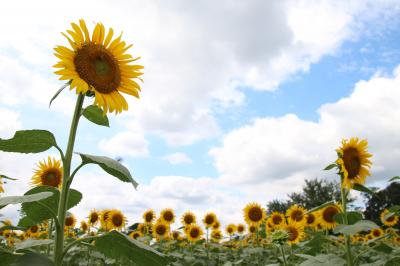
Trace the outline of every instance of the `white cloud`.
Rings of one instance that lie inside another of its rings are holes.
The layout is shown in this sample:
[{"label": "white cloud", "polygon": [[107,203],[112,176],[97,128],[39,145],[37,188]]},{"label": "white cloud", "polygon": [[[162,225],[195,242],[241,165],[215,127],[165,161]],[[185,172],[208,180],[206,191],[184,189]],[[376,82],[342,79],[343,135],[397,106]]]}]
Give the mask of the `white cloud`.
[{"label": "white cloud", "polygon": [[149,156],[148,143],[141,132],[125,131],[116,134],[116,135],[109,139],[102,139],[99,144],[99,149],[108,153],[113,156],[125,156],[142,157]]},{"label": "white cloud", "polygon": [[187,154],[181,152],[177,152],[175,153],[169,154],[163,157],[164,160],[166,160],[171,164],[177,165],[176,164],[192,163],[192,161],[188,156]]}]

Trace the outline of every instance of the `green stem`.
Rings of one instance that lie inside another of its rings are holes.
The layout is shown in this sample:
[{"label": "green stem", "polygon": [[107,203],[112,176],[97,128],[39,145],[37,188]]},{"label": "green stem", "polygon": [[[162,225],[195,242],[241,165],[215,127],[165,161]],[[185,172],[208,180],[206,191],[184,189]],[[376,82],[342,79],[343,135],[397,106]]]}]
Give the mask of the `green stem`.
[{"label": "green stem", "polygon": [[[48,239],[51,240],[52,238],[53,221],[53,219],[50,219],[50,221],[48,227]],[[49,256],[51,247],[52,246],[48,245],[47,250],[47,256]]]},{"label": "green stem", "polygon": [[[343,217],[343,221],[345,225],[348,225],[347,208],[347,195],[345,189],[342,184],[343,184],[343,178],[342,176],[341,189],[341,196],[343,213],[344,213]],[[346,235],[345,238],[346,257],[348,266],[353,266],[353,260],[352,256],[351,247],[350,236]]]},{"label": "green stem", "polygon": [[206,245],[207,261],[207,265],[209,265],[209,259],[210,261],[209,254],[209,229],[207,226],[206,231],[207,229],[206,240]]},{"label": "green stem", "polygon": [[56,266],[62,266],[63,250],[65,217],[67,209],[67,203],[69,191],[69,184],[70,174],[71,162],[75,140],[77,128],[80,116],[84,99],[84,95],[80,94],[79,93],[76,103],[75,109],[72,120],[70,130],[68,142],[64,160],[63,161],[63,178],[60,198],[58,208],[58,213],[57,215],[59,223],[56,227],[55,243],[54,250],[54,262]]},{"label": "green stem", "polygon": [[283,246],[284,245],[280,245],[280,249],[283,260],[283,265],[286,266],[287,266],[287,263],[285,253]]},{"label": "green stem", "polygon": [[72,242],[66,246],[62,254],[62,258],[66,255],[70,248],[71,248],[75,245],[83,241],[88,241],[89,239],[89,241],[98,238],[94,236],[92,237],[87,237],[78,239]]}]

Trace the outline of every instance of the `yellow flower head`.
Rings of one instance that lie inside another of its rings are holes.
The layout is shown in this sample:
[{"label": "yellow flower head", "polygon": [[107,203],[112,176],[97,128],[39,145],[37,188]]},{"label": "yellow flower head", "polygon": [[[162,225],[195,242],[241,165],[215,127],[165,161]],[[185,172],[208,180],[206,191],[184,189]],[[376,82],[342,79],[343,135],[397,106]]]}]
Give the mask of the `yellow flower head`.
[{"label": "yellow flower head", "polygon": [[324,229],[332,229],[337,226],[337,224],[334,218],[335,215],[341,213],[342,211],[340,206],[336,204],[331,205],[327,206],[321,210],[318,216],[318,222],[320,226]]},{"label": "yellow flower head", "polygon": [[268,221],[274,228],[278,228],[286,224],[285,216],[282,213],[278,212],[273,212],[270,216],[268,220]]},{"label": "yellow flower head", "polygon": [[35,170],[34,174],[31,179],[31,185],[36,186],[41,186],[43,185],[50,186],[58,188],[60,187],[62,182],[63,170],[61,165],[61,161],[56,159],[49,156],[47,162],[46,161],[40,162],[36,165],[39,167]]},{"label": "yellow flower head", "polygon": [[188,211],[189,212],[186,212],[182,215],[181,220],[182,224],[185,226],[189,225],[193,223],[196,223],[196,217],[192,212]]},{"label": "yellow flower head", "polygon": [[100,216],[99,212],[95,210],[92,210],[89,215],[88,219],[88,223],[92,226],[96,225],[98,223]]},{"label": "yellow flower head", "polygon": [[230,234],[228,235],[233,235],[237,230],[237,229],[236,225],[232,224],[228,224],[225,229],[226,233]]},{"label": "yellow flower head", "polygon": [[287,241],[290,245],[298,243],[305,237],[303,224],[294,222],[286,225],[284,228],[287,231],[288,235],[288,239]]},{"label": "yellow flower head", "polygon": [[206,227],[207,228],[212,227],[217,220],[217,218],[215,214],[211,212],[209,213],[208,213],[204,216],[203,221],[203,222]]},{"label": "yellow flower head", "polygon": [[162,220],[158,220],[153,226],[152,230],[153,234],[153,236],[157,239],[163,239],[167,237],[169,232],[169,225],[163,221]]},{"label": "yellow flower head", "polygon": [[266,218],[266,214],[265,211],[259,204],[255,203],[249,203],[244,209],[244,218],[247,224],[249,225],[253,225],[257,226],[261,224],[264,220]]},{"label": "yellow flower head", "polygon": [[399,219],[397,215],[393,215],[389,217],[385,218],[389,213],[389,210],[385,209],[380,215],[381,222],[385,225],[390,227],[394,226],[398,223]]},{"label": "yellow flower head", "polygon": [[196,224],[191,224],[187,226],[189,227],[188,228],[185,233],[186,233],[186,236],[189,241],[194,243],[201,239],[202,235],[203,235],[203,231],[202,231],[201,227]]},{"label": "yellow flower head", "polygon": [[380,228],[375,228],[371,230],[370,235],[374,238],[376,238],[381,237],[384,233],[384,231]]},{"label": "yellow flower head", "polygon": [[155,215],[154,211],[151,209],[148,210],[143,213],[143,218],[145,223],[147,224],[151,224],[154,220],[156,216]]},{"label": "yellow flower head", "polygon": [[107,224],[108,222],[107,228],[120,230],[125,226],[126,220],[126,219],[122,212],[114,209],[109,212],[108,215]]},{"label": "yellow flower head", "polygon": [[241,224],[238,224],[236,228],[238,233],[239,234],[243,234],[244,233],[246,228],[245,225],[240,223]]},{"label": "yellow flower head", "polygon": [[113,40],[114,31],[111,27],[106,35],[105,27],[101,23],[97,23],[94,28],[91,38],[85,22],[82,18],[78,24],[71,22],[72,30],[67,30],[68,35],[62,33],[67,39],[71,47],[59,46],[55,48],[55,56],[61,60],[52,67],[59,69],[55,73],[60,75],[60,80],[66,80],[71,82],[70,87],[72,89],[76,88],[76,92],[84,94],[90,91],[94,96],[96,105],[103,109],[104,113],[111,112],[119,113],[123,110],[128,110],[128,105],[121,93],[125,93],[138,98],[139,96],[140,87],[134,79],[139,79],[142,74],[140,71],[144,67],[140,65],[131,65],[130,63],[140,58],[134,58],[125,52],[133,45],[128,45],[121,40],[122,34]]},{"label": "yellow flower head", "polygon": [[134,239],[136,239],[142,237],[143,237],[143,236],[142,232],[138,231],[131,231],[133,232],[129,233],[129,236]]},{"label": "yellow flower head", "polygon": [[72,228],[74,228],[75,225],[77,220],[76,220],[75,216],[71,213],[70,213],[66,216],[65,221],[65,226],[67,229]]},{"label": "yellow flower head", "polygon": [[80,227],[83,232],[86,232],[88,230],[88,226],[87,222],[82,220],[80,224]]},{"label": "yellow flower head", "polygon": [[287,210],[286,215],[288,218],[288,222],[291,223],[295,222],[298,223],[306,223],[306,211],[304,208],[297,205],[293,205]]},{"label": "yellow flower head", "polygon": [[348,189],[352,188],[354,184],[365,184],[366,177],[370,175],[369,169],[372,164],[369,158],[373,156],[367,152],[367,148],[368,144],[367,140],[360,140],[357,138],[352,138],[349,140],[342,140],[342,146],[336,150],[338,154],[338,158],[336,162],[340,168],[340,172],[343,175],[342,186]]},{"label": "yellow flower head", "polygon": [[168,208],[163,210],[162,210],[160,214],[160,219],[165,222],[169,224],[173,223],[175,220],[175,215],[172,209]]}]

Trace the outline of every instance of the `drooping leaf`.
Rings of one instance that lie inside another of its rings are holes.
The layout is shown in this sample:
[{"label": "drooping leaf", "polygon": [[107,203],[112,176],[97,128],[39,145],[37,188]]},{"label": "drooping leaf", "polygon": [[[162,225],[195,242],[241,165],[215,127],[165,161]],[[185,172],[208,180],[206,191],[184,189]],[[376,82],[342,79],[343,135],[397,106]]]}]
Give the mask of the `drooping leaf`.
[{"label": "drooping leaf", "polygon": [[396,213],[398,213],[400,210],[400,205],[395,205],[391,206],[389,209],[388,207],[389,212]]},{"label": "drooping leaf", "polygon": [[330,164],[323,169],[324,170],[330,170],[334,168],[335,167],[337,167],[337,164],[335,163],[331,163],[333,164]]},{"label": "drooping leaf", "polygon": [[338,266],[342,266],[346,264],[346,261],[342,258],[334,254],[322,254],[315,256],[305,256],[305,254],[297,254],[295,255],[303,258],[307,258],[307,260],[301,263],[300,266],[334,266],[332,265]]},{"label": "drooping leaf", "polygon": [[146,245],[141,242],[131,238],[119,232],[115,231],[110,232],[96,238],[95,243],[95,247],[101,252],[108,257],[116,259],[121,258],[125,258],[135,263],[135,265],[142,266],[149,266],[147,265],[158,266],[167,265],[167,260],[165,256],[161,253]]},{"label": "drooping leaf", "polygon": [[367,187],[363,186],[365,185],[358,184],[354,184],[353,189],[358,191],[366,193],[372,196],[376,196],[376,193]]},{"label": "drooping leaf", "polygon": [[60,89],[59,88],[53,97],[52,97],[49,103],[49,107],[50,107],[52,103],[65,88],[71,84],[71,81],[68,81],[67,83],[63,85]]},{"label": "drooping leaf", "polygon": [[[352,212],[347,212],[347,213],[348,224],[350,225],[354,224],[363,219],[362,213],[356,212],[350,211]],[[335,221],[340,224],[344,224],[344,218],[345,214],[343,213],[339,213],[335,215],[334,218]]]},{"label": "drooping leaf", "polygon": [[48,258],[47,257],[37,253],[27,253],[17,259],[14,263],[13,266],[54,266],[54,263]]},{"label": "drooping leaf", "polygon": [[396,176],[392,177],[389,181],[390,182],[397,181],[395,180],[400,180],[400,176]]},{"label": "drooping leaf", "polygon": [[15,196],[1,197],[0,200],[0,206],[5,206],[11,204],[18,204],[28,202],[38,201],[43,199],[51,197],[54,194],[50,192],[41,192],[37,193],[28,195],[20,196]]},{"label": "drooping leaf", "polygon": [[333,201],[329,201],[322,204],[318,206],[307,211],[307,214],[310,213],[317,211],[326,207],[334,204],[336,202],[332,200]]},{"label": "drooping leaf", "polygon": [[11,178],[5,175],[0,175],[0,178],[9,179],[10,180],[14,180],[14,181],[18,179]]},{"label": "drooping leaf", "polygon": [[84,109],[82,113],[85,118],[94,123],[98,125],[109,127],[109,121],[107,116],[105,115],[103,115],[103,113],[102,109],[95,105],[90,105]]},{"label": "drooping leaf", "polygon": [[340,225],[336,227],[333,231],[335,233],[341,233],[345,235],[354,235],[360,232],[365,231],[367,231],[380,227],[373,222],[368,220],[361,220],[354,224],[350,225]]},{"label": "drooping leaf", "polygon": [[26,249],[37,246],[53,244],[52,243],[55,241],[47,239],[41,240],[31,239],[27,239],[21,242],[17,242],[15,245],[15,249],[17,250]]},{"label": "drooping leaf", "polygon": [[19,230],[24,231],[28,228],[20,226],[18,226],[8,225],[7,225],[0,227],[0,231],[9,230]]},{"label": "drooping leaf", "polygon": [[7,152],[32,153],[37,153],[45,151],[56,145],[56,141],[54,136],[51,132],[44,130],[20,130],[22,131],[17,131],[11,139],[0,139],[0,150]]},{"label": "drooping leaf", "polygon": [[98,156],[79,153],[81,157],[83,163],[91,164],[95,164],[99,165],[102,169],[111,175],[115,176],[116,177],[120,180],[124,182],[130,182],[135,188],[136,189],[138,185],[138,184],[132,177],[128,169],[120,163],[117,161],[105,156]]}]

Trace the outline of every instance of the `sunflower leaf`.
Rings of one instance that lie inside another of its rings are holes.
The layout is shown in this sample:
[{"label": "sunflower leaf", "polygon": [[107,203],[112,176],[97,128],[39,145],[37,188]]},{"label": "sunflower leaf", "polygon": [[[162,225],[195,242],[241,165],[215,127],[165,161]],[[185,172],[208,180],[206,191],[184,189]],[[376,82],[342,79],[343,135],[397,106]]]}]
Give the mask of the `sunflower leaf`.
[{"label": "sunflower leaf", "polygon": [[340,225],[336,227],[333,231],[335,234],[340,233],[344,234],[345,235],[354,235],[360,232],[364,231],[368,231],[375,228],[376,228],[380,227],[373,222],[368,220],[361,220],[356,223],[351,225]]},{"label": "sunflower leaf", "polygon": [[322,204],[307,211],[306,214],[307,214],[317,211],[326,207],[334,204],[336,202],[332,200],[333,201],[329,201]]},{"label": "sunflower leaf", "polygon": [[135,189],[137,188],[138,184],[132,177],[128,169],[120,163],[117,161],[105,156],[98,156],[79,153],[78,153],[81,157],[83,163],[88,164],[96,164],[100,166],[104,171],[116,177],[120,180],[124,182],[131,182]]},{"label": "sunflower leaf", "polygon": [[1,227],[0,226],[0,231],[9,230],[15,230],[26,231],[26,228],[21,226],[6,225]]},{"label": "sunflower leaf", "polygon": [[55,94],[51,99],[49,103],[49,109],[52,103],[58,96],[67,86],[71,84],[71,81],[70,81],[65,84],[59,89],[57,91]]},{"label": "sunflower leaf", "polygon": [[[361,213],[357,212],[349,211],[346,216],[347,216],[348,224],[351,225],[356,223],[362,219],[363,218]],[[344,213],[339,213],[335,215],[334,218],[335,221],[340,224],[344,224],[344,219],[343,219],[345,215]]]},{"label": "sunflower leaf", "polygon": [[11,178],[7,176],[3,175],[0,175],[0,178],[9,179],[10,180],[14,180],[14,181],[18,179]]},{"label": "sunflower leaf", "polygon": [[107,116],[105,115],[103,115],[103,111],[98,106],[94,105],[90,105],[83,110],[82,114],[85,118],[94,123],[98,125],[109,127],[109,121]]},{"label": "sunflower leaf", "polygon": [[17,204],[29,202],[38,201],[47,198],[51,197],[54,194],[50,192],[40,192],[42,193],[38,193],[29,195],[19,196],[15,196],[1,197],[0,200],[0,206],[5,206],[11,204]]},{"label": "sunflower leaf", "polygon": [[28,239],[26,240],[15,244],[15,249],[17,250],[26,249],[37,246],[44,245],[52,244],[53,242],[53,240],[45,239],[40,240],[32,239]]},{"label": "sunflower leaf", "polygon": [[329,165],[324,168],[323,170],[330,170],[334,168],[335,167],[337,167],[337,164],[335,163],[333,163]]},{"label": "sunflower leaf", "polygon": [[49,259],[45,256],[37,253],[32,253],[27,253],[20,257],[14,262],[13,266],[27,266],[25,265],[34,266],[54,266],[54,263]]},{"label": "sunflower leaf", "polygon": [[354,184],[353,189],[358,191],[366,193],[372,196],[377,196],[376,193],[367,187],[361,184],[356,184],[358,183]]},{"label": "sunflower leaf", "polygon": [[56,141],[54,136],[51,132],[44,130],[22,130],[20,131],[16,131],[12,139],[0,139],[0,150],[7,152],[32,153],[37,153],[45,151],[56,145]]},{"label": "sunflower leaf", "polygon": [[400,176],[396,176],[392,177],[389,181],[390,182],[397,181],[395,180],[400,180]]},{"label": "sunflower leaf", "polygon": [[165,256],[161,253],[137,240],[131,238],[119,232],[115,231],[110,232],[96,238],[95,243],[95,247],[101,252],[108,257],[116,259],[125,258],[135,263],[135,265],[142,266],[152,265],[154,266],[163,265],[167,265],[167,260]]}]

